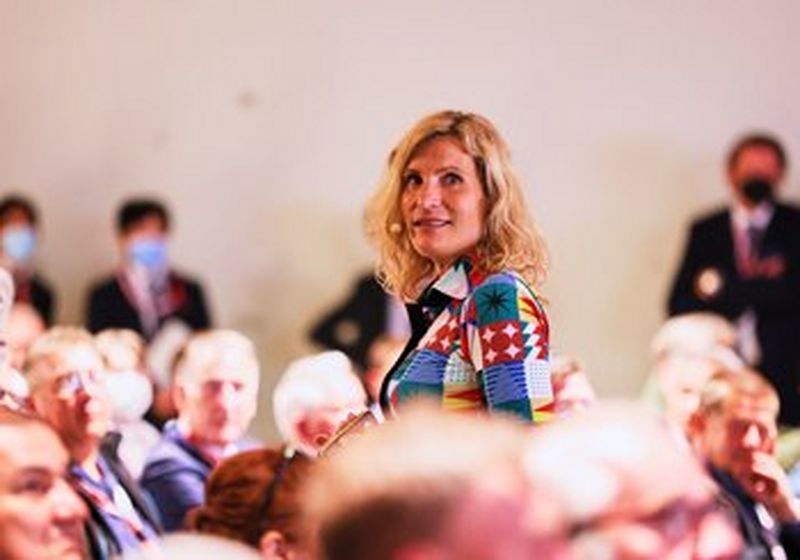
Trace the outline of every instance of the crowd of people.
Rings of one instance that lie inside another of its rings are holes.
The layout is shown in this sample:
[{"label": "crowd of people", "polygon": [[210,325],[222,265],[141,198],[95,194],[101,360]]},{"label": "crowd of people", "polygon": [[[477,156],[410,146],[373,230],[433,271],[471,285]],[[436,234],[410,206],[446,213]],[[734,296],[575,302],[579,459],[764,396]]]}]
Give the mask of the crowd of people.
[{"label": "crowd of people", "polygon": [[[800,454],[797,450],[799,347],[791,338],[800,324],[800,254],[794,254],[800,210],[774,200],[789,161],[780,144],[767,134],[748,135],[733,146],[727,165],[732,207],[695,223],[669,299],[670,316],[652,339],[652,368],[640,399],[599,399],[579,358],[551,353],[547,301],[540,292],[549,257],[511,165],[509,149],[493,124],[480,115],[444,110],[417,121],[390,152],[382,178],[367,206],[366,229],[378,252],[377,275],[359,282],[371,295],[340,306],[311,331],[314,339],[332,347],[289,363],[270,396],[281,443],[268,446],[246,434],[257,410],[261,371],[254,342],[234,330],[213,327],[201,283],[172,269],[166,248],[171,216],[156,199],[132,199],[117,212],[120,263],[113,275],[90,287],[84,326],[54,325],[55,296],[32,265],[40,218],[29,200],[14,194],[0,204],[0,559],[221,558],[307,560],[728,559],[741,558],[800,559]],[[336,323],[365,320],[344,337]],[[402,301],[408,313],[408,328],[396,327]]]}]

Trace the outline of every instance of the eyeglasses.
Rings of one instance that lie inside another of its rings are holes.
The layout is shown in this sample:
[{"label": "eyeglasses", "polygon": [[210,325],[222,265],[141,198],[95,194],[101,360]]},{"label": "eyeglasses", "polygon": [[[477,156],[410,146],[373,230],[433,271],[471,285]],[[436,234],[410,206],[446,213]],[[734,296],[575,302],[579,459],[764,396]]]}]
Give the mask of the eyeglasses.
[{"label": "eyeglasses", "polygon": [[72,396],[80,390],[93,389],[102,385],[102,380],[100,374],[92,369],[85,371],[71,371],[65,372],[58,376],[54,382],[54,389],[57,396],[61,398],[68,398]]},{"label": "eyeglasses", "polygon": [[0,387],[0,406],[5,406],[10,409],[15,410],[28,410],[30,405],[29,399],[6,389]]}]

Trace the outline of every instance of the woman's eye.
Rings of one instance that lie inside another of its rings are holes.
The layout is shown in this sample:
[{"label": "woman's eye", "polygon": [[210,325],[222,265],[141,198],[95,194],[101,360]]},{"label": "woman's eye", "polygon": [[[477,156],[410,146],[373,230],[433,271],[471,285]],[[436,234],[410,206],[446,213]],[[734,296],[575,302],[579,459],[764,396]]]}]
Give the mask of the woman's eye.
[{"label": "woman's eye", "polygon": [[406,187],[415,186],[421,184],[422,180],[420,175],[416,173],[409,173],[404,177],[403,182],[403,186]]},{"label": "woman's eye", "polygon": [[448,185],[453,185],[461,183],[462,179],[460,175],[452,172],[448,172],[443,176],[442,180],[443,184]]}]

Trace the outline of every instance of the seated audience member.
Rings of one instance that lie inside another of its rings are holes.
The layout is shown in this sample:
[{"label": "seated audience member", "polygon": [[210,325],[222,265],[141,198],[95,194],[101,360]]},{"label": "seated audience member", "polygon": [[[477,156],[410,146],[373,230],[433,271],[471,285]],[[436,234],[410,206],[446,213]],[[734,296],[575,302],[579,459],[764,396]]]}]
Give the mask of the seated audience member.
[{"label": "seated audience member", "polygon": [[106,328],[124,328],[133,330],[143,335],[148,342],[171,320],[180,321],[193,330],[201,330],[211,327],[203,290],[199,283],[174,271],[170,265],[167,248],[170,219],[166,208],[158,201],[147,199],[132,199],[123,204],[117,215],[117,232],[121,261],[115,273],[92,287],[89,294],[87,323],[89,330],[95,333]]},{"label": "seated audience member", "polygon": [[117,457],[114,440],[103,440],[111,425],[109,396],[103,383],[102,362],[93,338],[86,330],[73,327],[55,327],[46,332],[32,345],[25,368],[30,387],[33,409],[54,426],[66,445],[71,458],[70,478],[73,485],[89,507],[91,515],[88,527],[94,558],[106,558],[138,548],[156,537],[159,530],[157,518],[132,478]]},{"label": "seated audience member", "polygon": [[287,448],[283,450],[263,449],[243,452],[224,460],[212,473],[206,484],[206,499],[205,504],[191,511],[187,519],[187,527],[195,531],[215,535],[242,542],[261,552],[262,558],[270,560],[283,560],[304,558],[308,542],[300,500],[300,492],[311,464],[309,459]]},{"label": "seated audience member", "polygon": [[5,337],[7,342],[11,366],[19,370],[23,368],[27,354],[35,339],[45,331],[45,323],[37,311],[31,305],[24,303],[15,303],[11,308],[5,328]]},{"label": "seated audience member", "polygon": [[401,559],[518,560],[537,558],[558,559],[558,544],[538,539],[534,528],[529,525],[531,504],[543,507],[544,503],[529,499],[526,479],[521,468],[520,453],[523,435],[520,427],[503,419],[469,415],[454,415],[410,405],[399,420],[365,432],[319,462],[308,482],[304,505],[318,540],[321,555],[328,560],[397,560]]},{"label": "seated audience member", "polygon": [[134,478],[138,478],[141,474],[147,454],[158,442],[161,436],[160,432],[143,418],[153,402],[153,385],[144,370],[144,340],[134,331],[123,329],[107,329],[95,335],[95,341],[104,363],[104,382],[111,398],[112,418],[115,431],[121,435],[118,452],[120,459]]},{"label": "seated audience member", "polygon": [[328,351],[301,358],[291,363],[278,381],[273,393],[273,411],[278,429],[285,443],[309,457],[316,457],[323,446],[349,416],[363,412],[366,407],[366,393],[347,356],[340,351]]},{"label": "seated audience member", "polygon": [[0,558],[7,560],[81,560],[86,558],[83,524],[88,515],[85,505],[66,481],[68,454],[62,442],[52,428],[39,418],[0,408]]},{"label": "seated audience member", "polygon": [[598,404],[592,409],[554,423],[532,433],[525,452],[525,466],[531,483],[531,502],[546,497],[551,520],[548,526],[539,521],[542,530],[549,528],[553,539],[568,542],[569,559],[738,559],[742,543],[732,515],[717,502],[712,483],[694,457],[671,440],[666,426],[656,415],[631,404],[608,402]]},{"label": "seated audience member", "polygon": [[174,531],[183,528],[185,514],[191,509],[203,503],[205,483],[211,471],[222,459],[254,446],[255,442],[245,439],[245,433],[256,412],[259,381],[259,366],[254,347],[248,339],[237,332],[226,330],[215,330],[196,334],[189,342],[177,367],[174,389],[174,398],[178,411],[178,418],[167,423],[161,441],[150,451],[140,481],[155,499],[166,531]]},{"label": "seated audience member", "polygon": [[596,403],[597,399],[594,389],[580,362],[576,358],[554,354],[551,358],[551,374],[553,387],[554,411],[558,417],[564,417],[576,412],[581,412],[591,407]]},{"label": "seated audience member", "polygon": [[678,431],[685,436],[690,418],[699,404],[701,390],[708,379],[719,369],[739,369],[744,365],[734,351],[736,339],[736,329],[725,319],[712,313],[696,312],[671,318],[665,322],[655,335],[651,344],[651,351],[655,362],[642,399],[663,413]]},{"label": "seated audience member", "polygon": [[776,391],[763,376],[751,370],[720,371],[707,382],[702,392],[699,407],[690,420],[690,439],[699,456],[707,462],[710,472],[736,511],[741,529],[752,557],[767,558],[800,558],[800,503],[792,494],[788,478],[776,460],[775,447],[779,401]]},{"label": "seated audience member", "polygon": [[15,285],[15,301],[32,305],[48,325],[52,323],[55,311],[55,298],[49,284],[33,269],[33,258],[38,240],[38,214],[32,202],[20,195],[10,195],[0,201],[0,265],[12,273]]}]

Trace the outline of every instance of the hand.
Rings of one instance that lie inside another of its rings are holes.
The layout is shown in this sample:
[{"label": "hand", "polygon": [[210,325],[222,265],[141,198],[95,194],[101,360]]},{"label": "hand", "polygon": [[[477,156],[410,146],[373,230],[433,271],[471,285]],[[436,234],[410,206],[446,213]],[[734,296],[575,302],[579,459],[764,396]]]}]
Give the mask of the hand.
[{"label": "hand", "polygon": [[787,476],[773,454],[762,452],[754,452],[751,457],[751,461],[741,472],[736,475],[736,479],[750,497],[756,501],[761,503],[782,523],[791,523],[800,521],[800,504],[793,495]]}]

